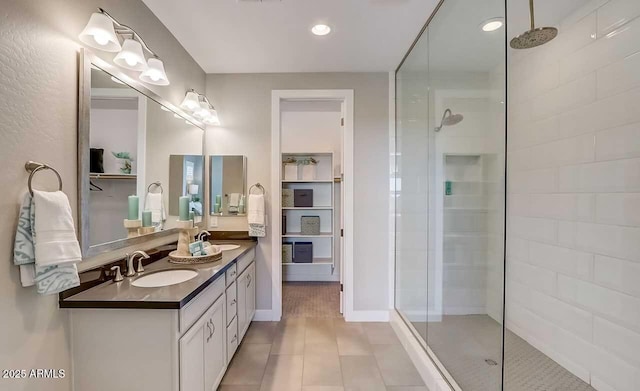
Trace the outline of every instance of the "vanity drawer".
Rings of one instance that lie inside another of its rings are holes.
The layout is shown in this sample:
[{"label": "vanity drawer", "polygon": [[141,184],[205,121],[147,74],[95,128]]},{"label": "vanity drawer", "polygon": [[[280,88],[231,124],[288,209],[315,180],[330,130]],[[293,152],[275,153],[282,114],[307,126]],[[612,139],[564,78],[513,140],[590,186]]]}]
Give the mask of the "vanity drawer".
[{"label": "vanity drawer", "polygon": [[214,281],[214,282],[201,292],[184,307],[180,311],[180,333],[186,332],[191,326],[225,291],[225,279],[221,276]]},{"label": "vanity drawer", "polygon": [[238,274],[242,273],[251,263],[255,258],[255,247],[250,250],[244,255],[238,259],[237,264],[237,270]]},{"label": "vanity drawer", "polygon": [[236,282],[234,281],[226,290],[227,319],[227,323],[231,323],[236,316],[237,312],[237,297]]},{"label": "vanity drawer", "polygon": [[227,269],[225,273],[226,279],[226,285],[227,287],[232,283],[234,282],[237,276],[237,267],[236,263],[234,263]]},{"label": "vanity drawer", "polygon": [[230,363],[237,349],[238,345],[238,337],[237,318],[234,318],[230,325],[227,328],[227,359]]}]

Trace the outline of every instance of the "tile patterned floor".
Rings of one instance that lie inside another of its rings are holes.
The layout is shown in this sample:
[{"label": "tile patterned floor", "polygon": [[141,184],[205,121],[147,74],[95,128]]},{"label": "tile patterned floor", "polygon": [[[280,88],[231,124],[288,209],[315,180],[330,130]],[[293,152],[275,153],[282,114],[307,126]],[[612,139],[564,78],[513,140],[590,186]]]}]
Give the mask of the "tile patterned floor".
[{"label": "tile patterned floor", "polygon": [[309,317],[320,318],[341,318],[342,316],[339,311],[340,285],[335,282],[287,282],[283,284],[283,318]]},{"label": "tile patterned floor", "polygon": [[223,380],[219,391],[410,391],[428,391],[413,364],[388,323],[347,323],[341,318],[315,318],[293,317],[277,322],[253,322],[250,327]]}]

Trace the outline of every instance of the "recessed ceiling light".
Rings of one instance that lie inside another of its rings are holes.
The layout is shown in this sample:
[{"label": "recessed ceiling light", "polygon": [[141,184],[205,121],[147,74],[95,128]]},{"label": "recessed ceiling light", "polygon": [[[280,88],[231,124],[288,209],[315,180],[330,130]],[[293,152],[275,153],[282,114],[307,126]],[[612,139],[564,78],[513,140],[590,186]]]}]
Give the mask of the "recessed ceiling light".
[{"label": "recessed ceiling light", "polygon": [[494,18],[484,21],[481,25],[481,29],[486,32],[490,32],[495,31],[503,27],[504,23],[503,18],[499,17],[495,18]]},{"label": "recessed ceiling light", "polygon": [[331,32],[331,28],[327,25],[323,24],[316,24],[318,25],[313,26],[311,30],[313,34],[320,36],[323,36],[328,34]]}]

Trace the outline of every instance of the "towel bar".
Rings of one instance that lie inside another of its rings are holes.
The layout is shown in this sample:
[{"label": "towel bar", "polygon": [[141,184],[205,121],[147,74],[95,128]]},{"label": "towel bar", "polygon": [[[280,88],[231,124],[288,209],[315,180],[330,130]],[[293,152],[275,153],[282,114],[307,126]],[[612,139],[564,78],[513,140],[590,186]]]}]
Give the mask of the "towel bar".
[{"label": "towel bar", "polygon": [[265,194],[265,190],[263,186],[259,183],[255,183],[257,184],[252,185],[249,190],[249,194],[250,194],[254,187],[260,190],[261,190],[262,194]]},{"label": "towel bar", "polygon": [[28,190],[33,197],[32,180],[34,176],[38,171],[48,169],[52,171],[56,174],[59,184],[59,191],[62,191],[63,185],[61,177],[57,170],[50,166],[46,164],[41,163],[32,161],[27,161],[25,164],[26,171],[30,173],[28,180]]},{"label": "towel bar", "polygon": [[163,194],[163,189],[162,185],[160,181],[158,181],[150,184],[147,188],[147,193],[150,193],[151,189],[151,187],[155,185],[156,186],[160,188],[160,193]]}]

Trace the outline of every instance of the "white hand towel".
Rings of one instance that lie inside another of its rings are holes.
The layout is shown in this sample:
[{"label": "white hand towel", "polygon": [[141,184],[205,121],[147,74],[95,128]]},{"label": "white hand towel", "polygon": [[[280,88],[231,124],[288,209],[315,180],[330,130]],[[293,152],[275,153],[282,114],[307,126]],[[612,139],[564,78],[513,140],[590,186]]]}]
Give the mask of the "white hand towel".
[{"label": "white hand towel", "polygon": [[81,261],[82,257],[80,247],[77,239],[70,205],[67,196],[61,191],[52,192],[34,191],[34,204],[37,217],[35,221],[35,250],[35,261],[37,266],[48,266],[73,264]]},{"label": "white hand towel", "polygon": [[152,223],[160,223],[166,221],[166,212],[164,206],[162,197],[162,193],[147,193],[145,199],[145,210],[148,210],[152,212]]},{"label": "white hand towel", "polygon": [[228,208],[229,212],[238,212],[239,207],[241,198],[241,194],[239,193],[231,193],[229,196],[229,203]]},{"label": "white hand towel", "polygon": [[247,210],[248,222],[250,224],[265,225],[265,204],[264,195],[260,194],[250,194],[248,201],[248,212]]}]

